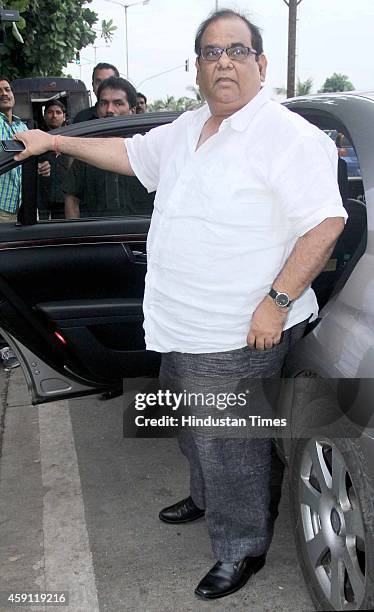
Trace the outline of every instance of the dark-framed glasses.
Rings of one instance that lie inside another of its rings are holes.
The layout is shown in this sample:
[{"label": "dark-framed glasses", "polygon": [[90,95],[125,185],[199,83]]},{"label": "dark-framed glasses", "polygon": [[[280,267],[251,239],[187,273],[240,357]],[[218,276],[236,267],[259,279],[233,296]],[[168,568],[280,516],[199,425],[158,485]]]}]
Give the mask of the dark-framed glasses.
[{"label": "dark-framed glasses", "polygon": [[257,52],[253,49],[249,47],[239,44],[241,45],[233,45],[224,49],[219,47],[207,46],[203,48],[200,48],[199,55],[203,60],[208,61],[218,61],[225,51],[227,55],[231,60],[238,61],[244,61],[248,56],[252,54],[257,55]]}]

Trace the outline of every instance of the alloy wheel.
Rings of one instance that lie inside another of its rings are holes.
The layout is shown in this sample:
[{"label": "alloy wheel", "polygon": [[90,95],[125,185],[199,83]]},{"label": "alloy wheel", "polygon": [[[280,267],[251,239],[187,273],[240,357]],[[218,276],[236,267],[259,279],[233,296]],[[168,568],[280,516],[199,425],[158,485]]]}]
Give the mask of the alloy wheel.
[{"label": "alloy wheel", "polygon": [[330,441],[311,439],[305,447],[301,463],[299,486],[299,505],[307,557],[317,580],[332,609],[339,610],[358,609],[365,597],[366,547],[364,525],[354,485],[343,456],[336,446]]}]

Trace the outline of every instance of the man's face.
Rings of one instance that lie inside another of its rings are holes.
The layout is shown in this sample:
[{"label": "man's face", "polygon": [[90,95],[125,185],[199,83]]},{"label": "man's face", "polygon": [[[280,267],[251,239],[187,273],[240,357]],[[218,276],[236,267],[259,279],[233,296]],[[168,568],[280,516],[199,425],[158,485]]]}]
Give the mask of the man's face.
[{"label": "man's face", "polygon": [[122,90],[107,88],[105,88],[101,93],[97,106],[97,113],[99,118],[127,115],[133,114],[135,108],[130,108],[126,92]]},{"label": "man's face", "polygon": [[65,120],[65,114],[61,108],[57,104],[56,106],[52,105],[45,111],[44,115],[44,119],[47,126],[49,130],[55,129],[61,127]]},{"label": "man's face", "polygon": [[96,96],[99,87],[103,81],[110,77],[115,77],[116,75],[113,69],[96,69],[93,78],[93,90]]},{"label": "man's face", "polygon": [[137,99],[136,113],[145,113],[147,109],[147,106],[145,100],[142,96],[138,96]]},{"label": "man's face", "polygon": [[5,114],[11,111],[14,106],[15,102],[14,96],[9,83],[7,81],[1,80],[0,83],[0,112]]},{"label": "man's face", "polygon": [[[231,60],[224,51],[218,61],[207,61],[200,58],[196,59],[197,77],[197,82],[211,110],[231,114],[244,106],[257,94],[261,87],[261,82],[265,77],[267,61],[264,55],[258,56],[250,54],[243,60]],[[218,19],[209,25],[203,35],[201,43],[202,48],[209,46],[225,48],[238,44],[252,48],[252,40],[251,33],[247,25],[242,19],[235,17]]]}]

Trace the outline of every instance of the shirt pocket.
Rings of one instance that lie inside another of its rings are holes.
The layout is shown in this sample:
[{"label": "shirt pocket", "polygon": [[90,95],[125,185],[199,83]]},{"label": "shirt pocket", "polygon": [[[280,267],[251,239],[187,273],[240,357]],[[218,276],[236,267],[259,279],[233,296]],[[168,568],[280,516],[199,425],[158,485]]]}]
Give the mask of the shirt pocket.
[{"label": "shirt pocket", "polygon": [[207,203],[208,215],[214,223],[233,225],[243,227],[269,228],[271,226],[280,222],[278,218],[277,209],[273,195],[270,191],[259,188],[251,187],[243,187],[232,185],[220,188],[218,184],[214,189],[212,196]]}]

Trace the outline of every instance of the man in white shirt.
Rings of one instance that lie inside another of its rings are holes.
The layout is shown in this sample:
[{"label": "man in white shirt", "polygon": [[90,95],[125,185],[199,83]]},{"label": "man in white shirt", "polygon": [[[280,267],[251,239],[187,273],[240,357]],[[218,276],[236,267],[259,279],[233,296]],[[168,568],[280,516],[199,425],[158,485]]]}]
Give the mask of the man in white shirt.
[{"label": "man in white shirt", "polygon": [[[309,284],[323,268],[344,225],[345,216],[336,181],[337,156],[333,143],[322,132],[271,100],[262,85],[267,66],[259,30],[244,17],[233,11],[219,10],[199,27],[195,43],[197,82],[207,102],[201,109],[183,114],[174,122],[126,140],[125,146],[117,139],[72,139],[62,136],[54,149],[115,172],[135,174],[149,191],[157,190],[148,241],[148,269],[144,302],[146,348],[162,352],[161,385],[173,390],[227,392],[252,379],[255,390],[259,379],[279,376],[287,350],[302,331],[306,321],[317,313],[317,303]],[[270,439],[228,439],[191,431],[181,438],[181,449],[189,460],[191,473],[191,496],[159,512],[163,522],[178,524],[205,517],[217,562],[196,587],[195,593],[206,600],[222,597],[240,589],[264,564],[269,541],[269,499]],[[25,142],[30,153],[42,152],[52,146],[47,134],[16,136]]]}]

